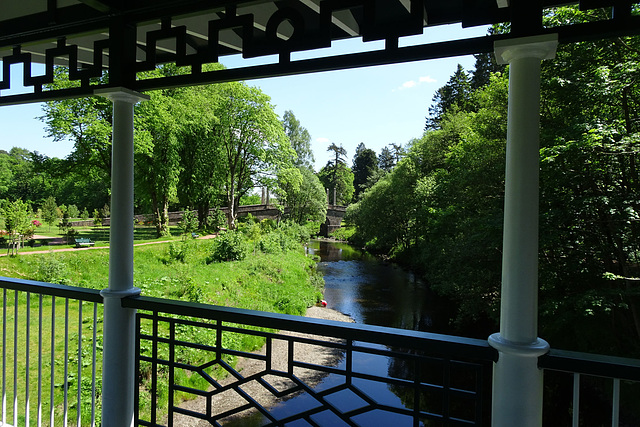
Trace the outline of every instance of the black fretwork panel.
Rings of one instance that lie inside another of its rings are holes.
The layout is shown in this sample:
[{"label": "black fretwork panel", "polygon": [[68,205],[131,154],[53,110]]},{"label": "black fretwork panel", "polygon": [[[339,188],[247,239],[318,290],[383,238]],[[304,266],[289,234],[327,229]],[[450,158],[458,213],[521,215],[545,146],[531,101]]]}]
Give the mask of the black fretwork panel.
[{"label": "black fretwork panel", "polygon": [[[140,381],[136,401],[136,425],[148,426],[199,425],[247,425],[283,426],[288,424],[319,426],[391,425],[402,426],[433,425],[488,425],[492,359],[472,358],[462,353],[455,356],[441,354],[437,343],[430,345],[426,336],[422,348],[393,348],[368,342],[366,336],[356,333],[349,340],[283,330],[277,332],[212,320],[154,312],[137,314],[137,346],[136,366]],[[250,353],[238,350],[238,342],[264,343],[262,350]]]},{"label": "black fretwork panel", "polygon": [[[501,0],[234,0],[223,1],[173,0],[131,0],[126,2],[92,1],[57,9],[56,2],[48,2],[46,10],[0,20],[0,58],[3,62],[0,84],[0,105],[92,95],[95,89],[108,85],[107,79],[95,80],[108,72],[132,90],[143,91],[171,87],[334,70],[491,52],[495,40],[557,32],[559,43],[640,34],[640,18],[636,0],[583,0],[574,2],[582,9],[610,8],[610,18],[602,21],[548,28],[542,27],[542,15],[547,9],[567,3],[559,0],[538,0],[522,2]],[[510,22],[512,33],[399,47],[401,37],[423,34],[423,28],[455,23],[465,27]],[[292,53],[330,47],[334,40],[359,37],[365,42],[383,40],[385,46],[379,50],[302,60],[293,58]],[[276,59],[265,65],[249,65],[231,70],[204,71],[203,64],[218,62],[222,56],[240,54],[247,59],[276,55]],[[173,63],[191,71],[185,74],[145,80],[140,72],[152,70],[164,63]],[[12,64],[24,64],[23,84],[33,90],[30,94],[6,95],[10,85]],[[61,90],[50,90],[56,64],[69,67],[69,80],[78,84]],[[44,75],[31,75],[31,63],[45,63]],[[109,51],[118,56],[109,63]]]}]

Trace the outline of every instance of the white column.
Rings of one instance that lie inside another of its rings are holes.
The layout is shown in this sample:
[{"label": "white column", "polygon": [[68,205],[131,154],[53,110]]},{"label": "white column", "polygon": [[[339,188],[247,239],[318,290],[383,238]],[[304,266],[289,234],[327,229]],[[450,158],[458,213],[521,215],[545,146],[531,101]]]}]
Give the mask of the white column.
[{"label": "white column", "polygon": [[140,290],[133,287],[133,156],[134,152],[133,139],[134,119],[133,108],[136,103],[149,97],[124,88],[115,88],[98,91],[94,94],[109,98],[113,104],[112,171],[109,276],[109,287],[101,292],[104,300],[102,398],[102,426],[107,427],[125,427],[134,425],[134,394],[136,377],[134,360],[135,310],[121,308],[121,298],[139,294]]},{"label": "white column", "polygon": [[537,358],[548,351],[548,343],[537,337],[538,303],[538,235],[539,155],[540,68],[542,59],[554,58],[557,44],[557,34],[500,41],[495,43],[495,54],[499,63],[509,63],[509,85],[503,248],[500,332],[489,337],[489,344],[499,351],[499,359],[494,366],[492,415],[492,426],[542,426],[542,400],[543,384],[542,371],[537,368]]}]

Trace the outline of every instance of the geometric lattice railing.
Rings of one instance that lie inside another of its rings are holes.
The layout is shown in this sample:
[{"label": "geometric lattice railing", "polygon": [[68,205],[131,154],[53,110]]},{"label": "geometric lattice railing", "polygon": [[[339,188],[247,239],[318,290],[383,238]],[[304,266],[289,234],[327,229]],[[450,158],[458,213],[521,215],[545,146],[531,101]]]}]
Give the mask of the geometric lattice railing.
[{"label": "geometric lattice railing", "polygon": [[[142,297],[124,300],[123,305],[145,311],[138,313],[138,367],[141,383],[137,404],[137,423],[144,426],[201,425],[282,425],[296,421],[303,425],[483,425],[489,418],[491,367],[497,353],[483,341],[404,330],[313,319]],[[240,342],[253,344],[262,351],[246,352],[237,350]]]}]

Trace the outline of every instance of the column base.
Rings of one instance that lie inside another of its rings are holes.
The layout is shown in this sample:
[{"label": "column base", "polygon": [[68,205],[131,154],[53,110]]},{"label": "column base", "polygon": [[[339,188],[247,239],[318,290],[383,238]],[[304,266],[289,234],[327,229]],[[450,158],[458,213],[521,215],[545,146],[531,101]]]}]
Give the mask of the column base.
[{"label": "column base", "polygon": [[543,371],[538,368],[538,357],[544,354],[550,349],[547,342],[539,338],[531,343],[517,343],[506,340],[499,334],[492,334],[488,340],[490,345],[499,351],[499,359],[494,365],[493,377],[492,426],[497,427],[510,427],[516,425],[522,427],[540,427],[542,423],[543,377]]}]

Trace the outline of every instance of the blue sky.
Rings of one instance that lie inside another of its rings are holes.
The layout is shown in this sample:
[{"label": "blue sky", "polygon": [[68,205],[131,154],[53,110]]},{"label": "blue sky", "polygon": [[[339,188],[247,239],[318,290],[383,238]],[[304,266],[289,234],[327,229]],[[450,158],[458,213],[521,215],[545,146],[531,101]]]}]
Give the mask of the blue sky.
[{"label": "blue sky", "polygon": [[[459,63],[467,70],[472,70],[475,61],[472,56],[467,56],[341,71],[337,71],[249,81],[248,84],[259,87],[270,96],[279,116],[289,109],[310,133],[318,171],[327,161],[330,155],[325,151],[331,143],[342,144],[347,151],[349,165],[357,145],[361,142],[378,153],[385,146],[392,143],[405,145],[410,139],[421,137],[428,108],[435,91],[445,84]],[[55,142],[45,136],[43,123],[36,119],[42,112],[40,103],[16,106],[0,106],[0,149],[8,150],[15,145],[53,157],[66,157],[74,147],[70,141]],[[422,36],[401,39],[400,46],[418,43],[423,40],[436,41],[452,38],[480,36],[486,34],[486,27],[463,29],[456,25],[428,29]],[[363,43],[358,39],[334,43],[330,51],[335,54],[381,48],[379,42]],[[225,66],[233,68],[240,64],[241,59],[233,57],[222,61]],[[298,54],[297,58],[309,58],[326,52],[322,51]]]}]

